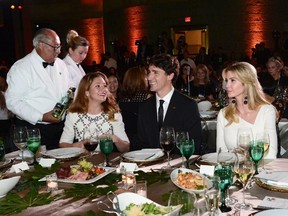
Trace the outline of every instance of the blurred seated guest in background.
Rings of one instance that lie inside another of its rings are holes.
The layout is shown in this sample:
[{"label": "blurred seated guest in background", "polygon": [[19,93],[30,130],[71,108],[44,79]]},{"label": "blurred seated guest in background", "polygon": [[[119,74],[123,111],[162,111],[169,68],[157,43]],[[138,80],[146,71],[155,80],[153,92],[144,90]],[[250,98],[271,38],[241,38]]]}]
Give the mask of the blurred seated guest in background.
[{"label": "blurred seated guest in background", "polygon": [[[194,100],[180,93],[179,91],[175,90],[172,84],[173,80],[177,78],[175,75],[179,69],[179,64],[177,59],[167,54],[158,54],[149,59],[148,78],[151,91],[156,93],[141,104],[139,108],[138,119],[138,136],[142,148],[160,148],[159,137],[159,132],[162,126],[168,126],[173,127],[175,131],[188,131],[190,139],[194,139],[195,145],[195,154],[201,154],[201,122],[197,104]],[[163,115],[163,118],[159,118]]]},{"label": "blurred seated guest in background", "polygon": [[110,69],[112,67],[116,69],[117,69],[117,61],[113,58],[112,57],[110,52],[106,52],[104,56],[105,57],[104,66],[105,67],[108,69]]},{"label": "blurred seated guest in background", "polygon": [[180,91],[182,93],[188,95],[190,95],[190,83],[194,78],[194,72],[190,66],[191,65],[185,64],[183,64],[180,68],[180,73],[178,77],[177,78],[175,85],[176,89]]},{"label": "blurred seated guest in background", "polygon": [[110,73],[107,75],[108,79],[108,88],[110,92],[114,97],[117,103],[119,101],[120,87],[120,83],[119,78],[114,74],[110,74]]},{"label": "blurred seated guest in background", "polygon": [[33,44],[34,48],[32,52],[16,62],[8,72],[7,77],[8,88],[6,92],[6,100],[7,108],[16,115],[15,122],[16,126],[36,127],[40,129],[41,135],[41,144],[46,146],[47,149],[59,148],[59,140],[63,130],[64,123],[62,119],[54,118],[52,114],[55,106],[61,99],[72,85],[66,65],[58,56],[60,53],[61,45],[60,40],[56,32],[50,29],[45,28],[37,31],[33,39]]},{"label": "blurred seated guest in background", "polygon": [[67,116],[66,115],[65,126],[60,141],[60,147],[79,147],[84,148],[83,137],[83,133],[85,129],[95,128],[95,130],[101,137],[101,134],[106,134],[110,131],[114,131],[112,136],[114,145],[114,151],[126,152],[129,151],[129,140],[125,132],[122,116],[119,112],[119,108],[113,96],[109,93],[108,86],[108,79],[102,72],[93,72],[84,76],[80,82],[76,97],[69,108]]},{"label": "blurred seated guest in background", "polygon": [[213,87],[212,83],[210,82],[209,71],[206,65],[202,64],[198,64],[200,65],[197,65],[196,70],[194,77],[195,77],[190,86],[191,93],[190,95],[191,97],[195,97],[204,98],[211,101],[212,100],[214,100],[214,96],[216,89],[214,88]]},{"label": "blurred seated guest in background", "polygon": [[70,30],[67,35],[66,38],[67,45],[66,49],[67,53],[66,57],[63,60],[66,64],[75,88],[77,88],[80,81],[82,77],[86,74],[81,65],[82,61],[86,58],[88,51],[89,47],[89,43],[86,38],[79,36],[77,32],[74,30]]},{"label": "blurred seated guest in background", "polygon": [[193,59],[189,57],[189,53],[187,49],[184,53],[184,57],[180,62],[180,66],[182,66],[185,64],[191,65],[190,66],[192,70],[191,71],[192,74],[194,74],[196,69],[196,65]]},{"label": "blurred seated guest in background", "polygon": [[121,97],[119,101],[119,106],[122,114],[126,132],[130,141],[130,146],[131,144],[130,150],[134,150],[139,149],[139,142],[137,138],[137,125],[138,113],[139,105],[149,97],[152,96],[151,95],[148,89],[147,76],[146,68],[139,66],[136,67],[133,67],[127,70],[125,74],[121,89]]},{"label": "blurred seated guest in background", "polygon": [[237,133],[239,128],[246,127],[251,128],[254,136],[258,133],[266,131],[269,133],[270,145],[267,155],[264,157],[267,159],[272,159],[276,158],[277,152],[276,114],[276,111],[273,105],[272,105],[266,100],[260,84],[257,78],[257,73],[255,68],[250,64],[246,62],[237,62],[239,63],[234,63],[224,69],[222,75],[226,83],[226,90],[231,103],[220,111],[217,118],[217,149],[222,148],[230,150],[237,147]]},{"label": "blurred seated guest in background", "polygon": [[204,64],[206,65],[211,64],[211,61],[209,55],[206,54],[206,48],[204,47],[200,47],[199,51],[195,58],[195,63],[196,65],[200,64]]}]

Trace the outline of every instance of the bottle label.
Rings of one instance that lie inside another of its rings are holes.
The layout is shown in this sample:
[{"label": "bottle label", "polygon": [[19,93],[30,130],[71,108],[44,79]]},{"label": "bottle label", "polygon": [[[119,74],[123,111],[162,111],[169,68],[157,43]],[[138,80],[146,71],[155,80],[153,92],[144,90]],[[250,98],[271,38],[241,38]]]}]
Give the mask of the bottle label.
[{"label": "bottle label", "polygon": [[60,119],[62,116],[61,114],[63,114],[63,110],[65,109],[64,105],[60,103],[57,103],[54,108],[54,110],[52,114],[53,117]]}]

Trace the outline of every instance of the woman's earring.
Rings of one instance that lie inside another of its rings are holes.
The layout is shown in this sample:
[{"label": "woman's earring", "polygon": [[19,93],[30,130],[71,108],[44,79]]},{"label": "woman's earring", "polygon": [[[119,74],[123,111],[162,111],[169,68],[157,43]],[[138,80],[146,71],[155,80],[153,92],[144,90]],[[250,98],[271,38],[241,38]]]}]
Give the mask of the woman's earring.
[{"label": "woman's earring", "polygon": [[248,105],[248,97],[246,96],[245,95],[243,103],[246,105],[247,103]]},{"label": "woman's earring", "polygon": [[235,104],[236,102],[236,100],[234,96],[231,100],[231,103]]}]

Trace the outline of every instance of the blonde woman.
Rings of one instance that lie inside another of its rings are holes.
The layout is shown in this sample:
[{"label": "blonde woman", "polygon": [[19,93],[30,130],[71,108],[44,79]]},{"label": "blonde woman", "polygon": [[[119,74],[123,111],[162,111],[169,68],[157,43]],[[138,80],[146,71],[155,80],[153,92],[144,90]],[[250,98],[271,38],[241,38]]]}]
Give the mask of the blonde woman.
[{"label": "blonde woman", "polygon": [[232,64],[223,70],[222,76],[226,83],[226,90],[231,103],[220,111],[217,118],[217,149],[221,147],[229,150],[237,147],[237,136],[238,128],[243,127],[250,127],[254,135],[260,132],[266,131],[269,133],[270,143],[269,151],[265,157],[267,159],[272,159],[276,158],[277,152],[276,114],[276,111],[273,105],[272,105],[266,100],[260,84],[257,78],[257,73],[255,68],[251,64],[244,62],[237,62]]}]

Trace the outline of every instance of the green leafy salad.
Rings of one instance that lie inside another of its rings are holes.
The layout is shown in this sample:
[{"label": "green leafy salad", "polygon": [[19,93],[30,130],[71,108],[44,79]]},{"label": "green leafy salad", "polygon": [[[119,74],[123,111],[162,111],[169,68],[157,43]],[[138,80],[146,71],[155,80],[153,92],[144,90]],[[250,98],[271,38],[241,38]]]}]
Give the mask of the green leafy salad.
[{"label": "green leafy salad", "polygon": [[153,203],[145,203],[138,205],[131,203],[132,204],[128,205],[124,211],[124,213],[128,216],[161,216],[169,213],[173,210],[172,207],[158,206]]}]

